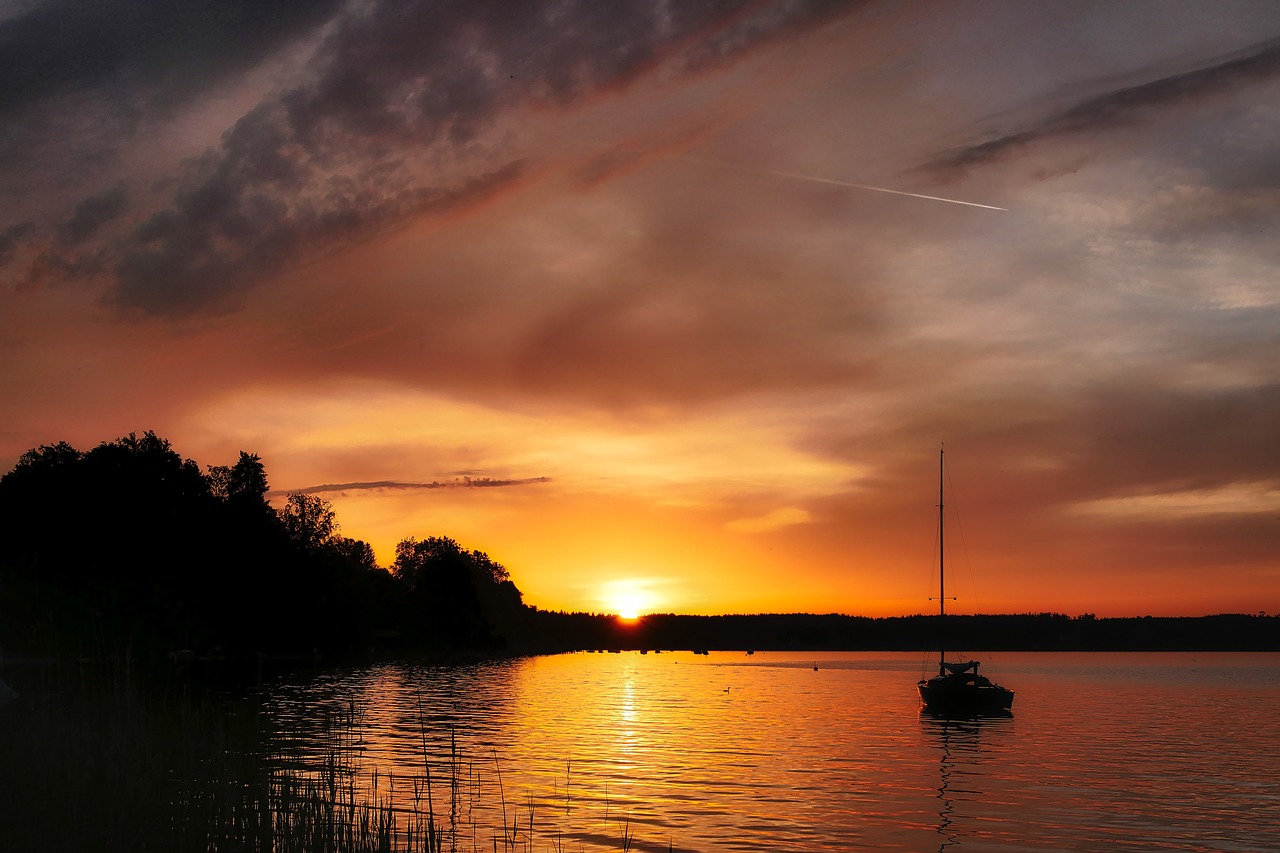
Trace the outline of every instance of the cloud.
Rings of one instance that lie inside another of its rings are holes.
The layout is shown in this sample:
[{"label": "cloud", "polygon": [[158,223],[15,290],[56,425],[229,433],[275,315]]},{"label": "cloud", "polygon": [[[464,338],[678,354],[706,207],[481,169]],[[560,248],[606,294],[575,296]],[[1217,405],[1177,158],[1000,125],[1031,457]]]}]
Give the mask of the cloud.
[{"label": "cloud", "polygon": [[1094,496],[1115,496],[1126,491],[1196,491],[1261,480],[1280,481],[1280,454],[1275,447],[1273,424],[1280,423],[1280,385],[1270,384],[1251,387],[1182,389],[1164,387],[1142,388],[1137,385],[1096,393],[1071,421],[1085,425],[1077,449],[1091,461],[1086,473],[1080,472]]},{"label": "cloud", "polygon": [[811,522],[813,518],[810,512],[802,508],[794,507],[784,507],[772,511],[762,516],[750,518],[744,518],[730,521],[724,527],[729,531],[753,534],[770,532],[782,528]]},{"label": "cloud", "polygon": [[[309,78],[265,99],[227,130],[218,145],[184,168],[167,203],[130,212],[136,227],[108,235],[101,227],[123,215],[126,197],[120,188],[82,200],[61,231],[68,244],[78,246],[102,231],[103,244],[82,248],[110,273],[110,303],[145,314],[178,315],[234,307],[240,294],[281,270],[424,215],[438,215],[515,183],[524,168],[524,155],[512,149],[508,118],[529,110],[563,108],[627,84],[665,62],[685,75],[724,63],[779,34],[814,24],[852,4],[756,4],[740,0],[666,7],[643,2],[601,4],[585,1],[516,4],[497,2],[380,2],[338,10],[332,1],[298,5],[294,11],[262,11],[257,3],[236,4],[236,16],[212,1],[187,4],[115,0],[57,30],[61,3],[41,7],[0,27],[0,44],[17,48],[6,62],[18,82],[1,108],[15,109],[65,91],[132,77],[185,79],[210,64],[225,72],[262,56],[271,46],[327,20],[328,34],[309,61]],[[87,265],[66,247],[48,266],[70,273]],[[87,43],[118,34],[104,50],[88,51]]]},{"label": "cloud", "polygon": [[22,238],[33,230],[33,222],[27,221],[7,226],[0,234],[0,268],[8,263],[14,256]]},{"label": "cloud", "polygon": [[1082,503],[1069,508],[1071,513],[1116,520],[1146,520],[1164,523],[1176,519],[1229,515],[1263,515],[1274,516],[1280,513],[1280,482],[1263,483],[1234,483],[1216,488],[1185,490],[1163,493],[1110,498]]},{"label": "cloud", "polygon": [[[1240,388],[1179,389],[1164,387],[1141,388],[1137,384],[1093,393],[1069,418],[1077,435],[1061,435],[1067,466],[1061,479],[1066,493],[1093,499],[1123,497],[1135,493],[1159,493],[1213,491],[1238,483],[1265,480],[1280,481],[1280,454],[1275,451],[1271,427],[1280,415],[1280,385]],[[1070,466],[1070,459],[1088,460],[1087,466]]]},{"label": "cloud", "polygon": [[8,118],[53,96],[122,81],[136,87],[177,92],[208,86],[225,74],[256,62],[282,41],[324,21],[341,5],[342,0],[297,0],[280,4],[253,0],[100,0],[88,4],[74,0],[51,0],[0,23],[0,118]]},{"label": "cloud", "polygon": [[320,208],[304,199],[292,200],[257,191],[251,175],[223,173],[178,195],[174,206],[155,215],[136,229],[129,244],[115,264],[114,304],[149,314],[186,314],[200,310],[234,308],[234,300],[257,282],[307,258],[333,252],[414,216],[444,214],[491,197],[519,180],[522,164],[514,162],[492,172],[478,175],[455,187],[419,187],[369,194],[355,182],[339,180]]},{"label": "cloud", "polygon": [[694,70],[715,66],[755,48],[762,42],[787,35],[819,23],[835,15],[848,12],[852,8],[868,4],[863,0],[851,3],[846,0],[808,0],[808,2],[787,2],[760,4],[745,7],[742,13],[727,20],[724,26],[712,31],[710,36],[690,50],[684,64],[687,69]]},{"label": "cloud", "polygon": [[1275,78],[1280,74],[1280,40],[1268,40],[1205,67],[1114,90],[1083,100],[1024,129],[936,156],[923,167],[941,176],[959,174],[1009,157],[1036,143],[1060,137],[1108,129],[1138,121],[1153,112]]},{"label": "cloud", "polygon": [[518,478],[511,479],[463,476],[447,480],[422,483],[391,481],[357,482],[316,485],[272,494],[290,494],[295,493],[308,494],[403,491],[448,489],[472,489],[512,487],[540,484],[550,482],[552,478],[546,477]]},{"label": "cloud", "polygon": [[101,227],[117,217],[125,210],[127,198],[123,188],[116,188],[85,199],[77,205],[73,217],[61,228],[61,235],[67,243],[78,244],[89,238]]}]

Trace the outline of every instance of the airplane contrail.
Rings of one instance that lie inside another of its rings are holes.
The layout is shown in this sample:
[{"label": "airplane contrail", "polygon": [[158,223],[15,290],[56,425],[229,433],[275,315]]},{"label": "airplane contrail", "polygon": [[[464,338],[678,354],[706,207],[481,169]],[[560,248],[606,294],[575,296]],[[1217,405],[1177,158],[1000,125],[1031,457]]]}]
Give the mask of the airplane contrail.
[{"label": "airplane contrail", "polygon": [[1008,212],[1007,208],[950,198],[935,196],[837,180],[797,173],[765,169],[758,169],[684,154],[675,156],[688,160],[751,173],[769,175],[824,184],[930,200],[990,210]]}]

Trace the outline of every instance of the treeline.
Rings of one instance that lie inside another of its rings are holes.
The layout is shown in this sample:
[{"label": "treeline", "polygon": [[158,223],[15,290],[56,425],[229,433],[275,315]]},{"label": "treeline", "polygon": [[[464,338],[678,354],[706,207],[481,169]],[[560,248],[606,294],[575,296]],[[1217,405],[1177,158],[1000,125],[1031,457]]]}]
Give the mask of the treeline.
[{"label": "treeline", "polygon": [[167,440],[149,432],[122,437],[82,453],[65,442],[29,450],[0,481],[0,649],[12,654],[83,655],[104,649],[175,658],[291,658],[375,653],[381,650],[500,649],[516,641],[526,609],[506,570],[480,551],[467,550],[447,537],[402,540],[390,571],[377,565],[369,544],[339,535],[331,506],[318,496],[292,493],[278,510],[269,503],[266,470],[259,456],[242,452],[234,465],[204,468],[178,454]]},{"label": "treeline", "polygon": [[[534,615],[539,635],[551,645],[600,650],[672,650],[895,651],[936,650],[941,640],[939,616],[923,615],[878,618],[842,615],[776,614],[715,616],[651,615],[631,623],[600,615],[539,613]],[[1280,616],[1231,614],[1201,617],[1100,618],[1089,614],[1074,617],[1053,613],[1010,615],[952,615],[946,617],[947,647],[961,655],[965,650],[1080,651],[1280,651]]]},{"label": "treeline", "polygon": [[[378,566],[368,543],[341,536],[330,504],[315,495],[291,493],[278,509],[269,504],[267,472],[259,456],[243,452],[233,465],[201,468],[152,432],[120,438],[82,453],[65,442],[29,450],[0,481],[0,654],[72,657],[119,650],[153,658],[295,659],[402,656],[425,652],[532,653],[590,649],[922,650],[936,648],[940,637],[937,616],[878,618],[838,615],[648,616],[631,623],[603,614],[549,612],[528,607],[503,565],[444,536],[402,539],[390,569]],[[958,650],[1280,650],[1280,617],[1260,615],[1123,619],[1051,614],[946,617],[948,647]]]}]

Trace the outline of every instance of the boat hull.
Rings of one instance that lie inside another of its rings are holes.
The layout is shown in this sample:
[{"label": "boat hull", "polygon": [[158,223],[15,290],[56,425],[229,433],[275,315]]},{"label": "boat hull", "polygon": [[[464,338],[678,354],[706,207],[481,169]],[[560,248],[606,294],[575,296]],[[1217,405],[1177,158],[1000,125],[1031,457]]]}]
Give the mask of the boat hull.
[{"label": "boat hull", "polygon": [[977,713],[1007,711],[1011,710],[1014,692],[994,684],[978,685],[971,680],[952,676],[940,676],[918,682],[918,690],[922,703],[927,710],[951,713]]}]

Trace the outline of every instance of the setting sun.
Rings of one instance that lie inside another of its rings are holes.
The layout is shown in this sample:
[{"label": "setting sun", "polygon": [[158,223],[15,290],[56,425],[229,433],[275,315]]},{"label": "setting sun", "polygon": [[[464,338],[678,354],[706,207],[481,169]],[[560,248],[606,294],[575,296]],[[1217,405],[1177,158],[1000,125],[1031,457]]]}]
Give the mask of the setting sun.
[{"label": "setting sun", "polygon": [[647,581],[635,579],[623,579],[606,584],[602,592],[601,598],[606,604],[607,610],[625,621],[637,620],[642,613],[652,612],[659,599],[650,588]]}]

